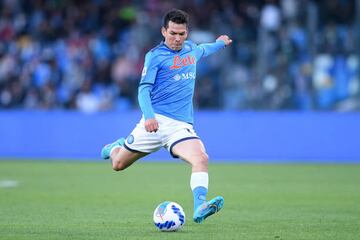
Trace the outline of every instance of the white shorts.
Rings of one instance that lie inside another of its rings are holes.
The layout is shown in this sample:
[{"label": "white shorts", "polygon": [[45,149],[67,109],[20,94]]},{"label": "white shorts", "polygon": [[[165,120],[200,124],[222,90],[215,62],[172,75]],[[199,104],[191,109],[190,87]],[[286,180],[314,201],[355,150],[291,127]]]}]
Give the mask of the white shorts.
[{"label": "white shorts", "polygon": [[154,114],[157,120],[159,125],[158,131],[150,133],[146,131],[144,124],[145,121],[143,117],[131,133],[126,139],[124,146],[127,149],[133,152],[138,152],[149,153],[154,152],[158,150],[162,147],[166,147],[173,157],[177,157],[172,152],[173,146],[178,143],[185,140],[192,139],[200,139],[195,132],[192,125],[188,123],[175,120],[165,116],[158,114]]}]

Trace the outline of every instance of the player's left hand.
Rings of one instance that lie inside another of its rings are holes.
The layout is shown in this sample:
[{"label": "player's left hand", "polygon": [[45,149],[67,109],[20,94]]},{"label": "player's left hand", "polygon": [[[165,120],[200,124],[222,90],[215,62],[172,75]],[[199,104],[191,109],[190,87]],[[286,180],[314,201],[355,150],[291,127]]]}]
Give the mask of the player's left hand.
[{"label": "player's left hand", "polygon": [[156,118],[151,118],[153,119],[147,119],[145,122],[145,127],[146,131],[151,133],[152,132],[157,132],[157,131],[159,127],[158,120],[157,122]]},{"label": "player's left hand", "polygon": [[221,40],[224,41],[225,45],[226,46],[230,45],[232,43],[232,39],[230,39],[228,35],[222,35],[218,37],[217,40]]}]

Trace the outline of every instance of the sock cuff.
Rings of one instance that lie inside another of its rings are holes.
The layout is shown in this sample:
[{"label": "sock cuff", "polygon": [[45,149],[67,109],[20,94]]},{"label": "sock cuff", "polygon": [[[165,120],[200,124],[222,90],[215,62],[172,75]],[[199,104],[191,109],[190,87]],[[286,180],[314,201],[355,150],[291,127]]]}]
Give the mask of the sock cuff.
[{"label": "sock cuff", "polygon": [[193,190],[197,187],[203,187],[207,189],[208,189],[208,181],[209,183],[208,173],[206,172],[193,172],[191,175],[190,185],[192,190]]}]

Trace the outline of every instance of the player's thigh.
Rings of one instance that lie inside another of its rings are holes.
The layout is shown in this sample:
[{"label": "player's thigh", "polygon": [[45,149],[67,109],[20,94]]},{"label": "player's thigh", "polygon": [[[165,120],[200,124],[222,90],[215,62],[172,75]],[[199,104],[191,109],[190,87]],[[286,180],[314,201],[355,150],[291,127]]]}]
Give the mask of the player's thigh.
[{"label": "player's thigh", "polygon": [[134,163],[137,160],[149,154],[150,153],[139,152],[135,151],[131,151],[125,148],[126,147],[120,147],[122,148],[118,148],[118,150],[117,155],[116,153],[114,158],[113,156],[112,162],[113,168],[116,170],[122,170],[128,167]]},{"label": "player's thigh", "polygon": [[200,139],[194,138],[195,139],[190,139],[182,141],[173,146],[172,151],[173,154],[188,162],[193,165],[200,164],[198,163],[205,164],[207,163],[208,158],[204,145]]}]

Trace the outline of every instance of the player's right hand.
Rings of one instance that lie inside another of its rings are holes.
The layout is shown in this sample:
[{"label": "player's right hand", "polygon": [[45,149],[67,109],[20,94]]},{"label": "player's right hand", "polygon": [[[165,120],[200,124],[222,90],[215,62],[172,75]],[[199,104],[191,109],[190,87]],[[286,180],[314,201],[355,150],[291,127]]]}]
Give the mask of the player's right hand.
[{"label": "player's right hand", "polygon": [[147,132],[157,132],[158,128],[159,128],[158,121],[154,118],[150,119],[145,120],[145,128]]}]

